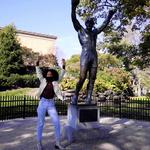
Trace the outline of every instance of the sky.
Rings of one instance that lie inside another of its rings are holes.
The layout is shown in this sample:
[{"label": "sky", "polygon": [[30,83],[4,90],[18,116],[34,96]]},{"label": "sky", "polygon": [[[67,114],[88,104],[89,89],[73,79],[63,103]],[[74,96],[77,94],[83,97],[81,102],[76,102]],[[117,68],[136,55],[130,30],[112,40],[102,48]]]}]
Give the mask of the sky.
[{"label": "sky", "polygon": [[34,32],[52,35],[54,35],[58,38],[56,43],[57,51],[57,55],[58,59],[64,58],[68,59],[71,55],[76,54],[80,54],[81,50],[81,48],[78,40],[77,33],[74,29],[73,26],[71,19],[71,0],[0,0],[0,27],[3,27],[9,24],[13,23],[16,27],[17,29],[21,30]]}]

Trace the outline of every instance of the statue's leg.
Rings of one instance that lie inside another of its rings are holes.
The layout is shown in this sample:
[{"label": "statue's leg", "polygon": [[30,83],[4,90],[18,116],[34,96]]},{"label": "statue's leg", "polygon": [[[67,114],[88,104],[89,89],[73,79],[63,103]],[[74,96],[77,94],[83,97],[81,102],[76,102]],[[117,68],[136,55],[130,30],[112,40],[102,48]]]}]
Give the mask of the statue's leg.
[{"label": "statue's leg", "polygon": [[70,103],[74,104],[77,104],[79,93],[82,87],[87,75],[88,67],[86,66],[80,66],[80,77],[78,82],[76,86],[76,88],[74,96],[72,98],[72,102]]},{"label": "statue's leg", "polygon": [[92,99],[92,94],[93,90],[96,77],[97,71],[97,67],[92,67],[91,69],[90,67],[89,74],[89,81],[87,87],[87,92],[86,103],[89,104],[91,103]]}]

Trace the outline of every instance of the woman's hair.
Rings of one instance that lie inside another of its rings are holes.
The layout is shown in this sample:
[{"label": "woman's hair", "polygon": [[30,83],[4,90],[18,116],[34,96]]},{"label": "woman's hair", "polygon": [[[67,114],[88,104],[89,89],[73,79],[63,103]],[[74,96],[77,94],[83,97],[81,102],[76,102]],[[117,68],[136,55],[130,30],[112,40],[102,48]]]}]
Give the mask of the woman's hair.
[{"label": "woman's hair", "polygon": [[47,69],[43,70],[43,75],[45,79],[47,74],[49,71],[52,73],[53,77],[53,81],[58,81],[59,77],[59,76],[58,72],[54,69]]}]

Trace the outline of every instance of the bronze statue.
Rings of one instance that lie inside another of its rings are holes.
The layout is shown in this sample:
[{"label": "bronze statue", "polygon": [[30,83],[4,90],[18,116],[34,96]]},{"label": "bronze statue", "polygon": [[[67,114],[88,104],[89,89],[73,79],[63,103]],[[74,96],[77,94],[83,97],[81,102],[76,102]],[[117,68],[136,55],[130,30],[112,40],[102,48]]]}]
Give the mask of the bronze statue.
[{"label": "bronze statue", "polygon": [[96,28],[94,27],[95,23],[94,22],[94,18],[87,18],[85,22],[86,29],[81,25],[77,19],[76,14],[76,9],[78,5],[80,2],[80,0],[72,0],[72,9],[71,16],[74,28],[78,33],[78,35],[79,41],[82,47],[82,50],[80,58],[80,78],[76,86],[76,88],[74,96],[72,97],[71,104],[77,105],[77,104],[79,93],[87,76],[88,73],[89,75],[89,81],[87,87],[87,89],[86,104],[90,104],[92,100],[91,99],[94,86],[94,83],[96,78],[98,61],[96,47],[97,35],[103,31],[106,27],[110,21],[112,17],[115,12],[115,10],[110,10],[108,15],[106,19],[100,27]]}]

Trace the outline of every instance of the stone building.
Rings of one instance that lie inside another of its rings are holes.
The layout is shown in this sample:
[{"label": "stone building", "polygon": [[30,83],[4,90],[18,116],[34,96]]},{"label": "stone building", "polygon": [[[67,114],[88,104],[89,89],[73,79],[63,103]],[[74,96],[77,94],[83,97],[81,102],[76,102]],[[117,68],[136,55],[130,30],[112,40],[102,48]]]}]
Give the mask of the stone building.
[{"label": "stone building", "polygon": [[[25,31],[20,30],[16,30],[17,32],[17,36],[19,41],[21,45],[28,48],[34,50],[32,51],[37,52],[43,55],[47,54],[51,54],[56,55],[56,43],[57,37],[53,35],[50,35],[38,33]],[[1,27],[0,29],[2,29]]]}]

